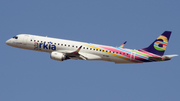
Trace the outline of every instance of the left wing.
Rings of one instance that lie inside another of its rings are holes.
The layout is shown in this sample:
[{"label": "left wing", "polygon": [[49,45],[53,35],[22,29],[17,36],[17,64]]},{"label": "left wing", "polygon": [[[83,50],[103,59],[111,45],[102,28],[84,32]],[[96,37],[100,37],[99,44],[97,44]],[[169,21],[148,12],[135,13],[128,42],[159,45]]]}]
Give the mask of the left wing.
[{"label": "left wing", "polygon": [[87,60],[87,58],[80,54],[79,53],[79,52],[82,47],[81,45],[76,51],[69,53],[64,53],[65,55],[66,56],[71,59],[80,59]]},{"label": "left wing", "polygon": [[123,48],[124,46],[127,42],[126,40],[120,47],[119,45],[119,48]]},{"label": "left wing", "polygon": [[89,60],[101,60],[102,58],[102,57],[97,55],[86,52],[80,52],[80,51],[82,47],[81,45],[76,51],[65,50],[61,50],[53,51],[51,54],[51,59],[52,59],[56,60],[61,61],[69,59],[73,59],[78,60],[76,59]]}]

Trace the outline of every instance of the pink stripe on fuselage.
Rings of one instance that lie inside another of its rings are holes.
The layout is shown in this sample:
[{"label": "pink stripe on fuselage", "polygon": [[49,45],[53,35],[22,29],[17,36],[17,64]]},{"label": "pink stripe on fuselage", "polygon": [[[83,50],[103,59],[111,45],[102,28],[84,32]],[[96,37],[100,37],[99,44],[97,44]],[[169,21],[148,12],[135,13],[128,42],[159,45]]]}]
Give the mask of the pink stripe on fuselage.
[{"label": "pink stripe on fuselage", "polygon": [[110,51],[117,52],[123,52],[119,50],[112,47],[102,46],[97,45],[99,46],[97,47],[103,48]]},{"label": "pink stripe on fuselage", "polygon": [[158,55],[156,55],[148,52],[144,50],[138,50],[138,51],[151,56],[154,57],[161,57]]}]

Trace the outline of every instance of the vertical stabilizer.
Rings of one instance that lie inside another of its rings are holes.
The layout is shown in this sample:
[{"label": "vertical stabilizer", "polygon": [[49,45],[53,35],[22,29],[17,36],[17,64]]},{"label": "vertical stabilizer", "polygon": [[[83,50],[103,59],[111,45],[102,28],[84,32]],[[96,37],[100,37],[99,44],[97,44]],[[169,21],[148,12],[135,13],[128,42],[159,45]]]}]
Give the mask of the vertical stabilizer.
[{"label": "vertical stabilizer", "polygon": [[158,37],[149,47],[141,49],[139,50],[144,50],[151,53],[162,56],[164,53],[166,49],[167,45],[168,44],[171,33],[171,31],[166,31]]}]

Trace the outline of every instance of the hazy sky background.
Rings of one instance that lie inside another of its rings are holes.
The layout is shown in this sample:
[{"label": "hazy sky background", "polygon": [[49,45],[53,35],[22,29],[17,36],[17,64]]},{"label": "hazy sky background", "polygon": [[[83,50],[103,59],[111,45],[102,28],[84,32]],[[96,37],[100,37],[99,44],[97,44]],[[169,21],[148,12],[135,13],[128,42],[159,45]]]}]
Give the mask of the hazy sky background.
[{"label": "hazy sky background", "polygon": [[180,101],[180,57],[175,57],[169,61],[163,62],[136,64],[115,64],[111,62],[97,61],[68,60],[63,62],[51,60],[49,53],[38,52],[11,47],[6,45],[5,41],[18,34],[23,34],[25,33],[66,39],[94,43],[115,46],[120,46],[125,41],[127,41],[126,48],[137,49],[143,48],[149,45],[161,34],[166,30],[173,31],[165,54],[179,54],[180,44],[180,9],[180,0],[0,0],[0,41],[1,45],[0,68],[0,101]]}]

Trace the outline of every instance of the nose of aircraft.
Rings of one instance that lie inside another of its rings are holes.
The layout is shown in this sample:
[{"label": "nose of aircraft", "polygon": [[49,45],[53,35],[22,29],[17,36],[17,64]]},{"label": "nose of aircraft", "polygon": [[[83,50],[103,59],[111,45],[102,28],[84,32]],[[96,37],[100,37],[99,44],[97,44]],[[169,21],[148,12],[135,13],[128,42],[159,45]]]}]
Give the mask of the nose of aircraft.
[{"label": "nose of aircraft", "polygon": [[10,39],[5,42],[8,46],[10,44]]}]

